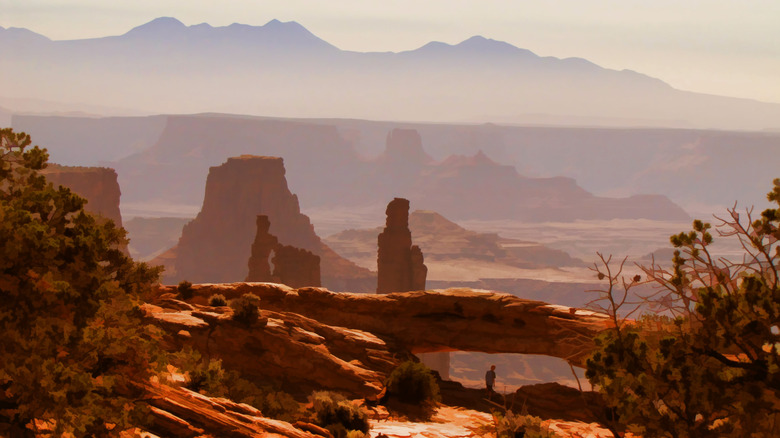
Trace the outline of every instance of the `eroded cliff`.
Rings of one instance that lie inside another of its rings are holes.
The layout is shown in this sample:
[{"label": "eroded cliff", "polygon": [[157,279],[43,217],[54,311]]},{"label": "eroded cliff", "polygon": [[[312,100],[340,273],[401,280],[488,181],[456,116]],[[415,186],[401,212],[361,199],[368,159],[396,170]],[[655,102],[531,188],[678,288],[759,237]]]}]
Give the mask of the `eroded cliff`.
[{"label": "eroded cliff", "polygon": [[120,199],[121,193],[117,178],[117,174],[114,169],[103,167],[85,167],[54,165],[50,165],[41,172],[55,186],[60,185],[70,188],[73,192],[88,200],[85,209],[89,212],[111,220],[118,226],[122,227],[122,219],[120,209]]}]

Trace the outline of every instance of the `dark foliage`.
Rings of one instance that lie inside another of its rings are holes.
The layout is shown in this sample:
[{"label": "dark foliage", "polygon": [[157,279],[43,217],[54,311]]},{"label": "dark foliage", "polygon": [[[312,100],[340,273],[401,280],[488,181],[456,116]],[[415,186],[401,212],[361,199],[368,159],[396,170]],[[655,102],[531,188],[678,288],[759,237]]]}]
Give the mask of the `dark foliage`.
[{"label": "dark foliage", "polygon": [[227,301],[223,294],[215,294],[210,297],[209,296],[208,305],[214,307],[226,306],[227,305]]},{"label": "dark foliage", "polygon": [[221,360],[206,360],[196,351],[187,349],[174,354],[171,360],[180,370],[185,371],[188,378],[184,386],[189,389],[207,395],[217,397],[225,397],[237,402],[248,404],[258,409],[267,417],[290,422],[297,420],[301,415],[299,403],[289,394],[270,387],[260,387],[248,380],[243,378],[237,371],[223,369]]},{"label": "dark foliage", "polygon": [[398,366],[390,375],[386,384],[389,394],[403,403],[414,404],[422,404],[440,401],[439,387],[433,374],[429,368],[420,362],[407,361]]},{"label": "dark foliage", "polygon": [[144,423],[146,416],[143,390],[136,384],[149,378],[154,366],[163,364],[164,356],[156,347],[160,332],[144,324],[140,317],[138,295],[149,292],[161,271],[133,261],[118,248],[126,242],[124,230],[116,227],[112,221],[97,220],[82,209],[86,201],[64,187],[55,188],[38,172],[47,165],[48,154],[44,148],[32,147],[29,135],[2,128],[0,132],[0,334],[0,424],[0,436],[4,429],[25,434],[33,432],[26,427],[35,419],[44,421],[52,435],[99,436],[108,434],[107,422],[116,430]]},{"label": "dark foliage", "polygon": [[312,393],[311,399],[314,412],[314,421],[319,425],[328,429],[338,437],[345,437],[349,431],[358,431],[363,433],[367,433],[369,429],[368,415],[363,409],[349,401],[341,395],[337,393],[324,391]]},{"label": "dark foliage", "polygon": [[194,290],[191,282],[184,280],[179,283],[177,287],[178,294],[181,299],[186,301],[192,298],[194,294]]},{"label": "dark foliage", "polygon": [[251,293],[247,293],[236,299],[231,300],[229,305],[233,310],[233,314],[232,319],[246,326],[250,326],[258,320],[259,314],[258,306],[260,302],[260,298]]},{"label": "dark foliage", "polygon": [[[719,437],[780,436],[780,328],[780,292],[777,267],[780,256],[780,209],[767,209],[754,221],[750,209],[742,215],[731,208],[728,219],[719,219],[718,232],[719,236],[739,239],[744,252],[742,259],[735,262],[713,255],[710,247],[714,242],[710,224],[695,220],[692,231],[671,236],[671,242],[676,249],[670,270],[655,266],[643,268],[650,281],[657,285],[659,292],[649,300],[676,317],[671,324],[669,319],[655,318],[655,330],[617,318],[618,305],[609,309],[616,324],[597,339],[598,348],[587,362],[587,377],[600,391],[611,408],[613,430],[618,432],[627,428],[646,437]],[[615,304],[612,287],[618,282],[605,263],[610,286],[604,298]],[[776,179],[767,199],[780,205],[780,179]]]}]

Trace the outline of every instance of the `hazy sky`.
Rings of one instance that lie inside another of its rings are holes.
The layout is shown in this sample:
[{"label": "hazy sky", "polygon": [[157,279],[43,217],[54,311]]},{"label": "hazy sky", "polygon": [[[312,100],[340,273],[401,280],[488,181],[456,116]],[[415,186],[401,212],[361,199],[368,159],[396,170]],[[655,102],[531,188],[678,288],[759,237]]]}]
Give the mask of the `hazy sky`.
[{"label": "hazy sky", "polygon": [[189,25],[205,22],[217,26],[239,23],[261,25],[273,19],[299,22],[315,34],[342,49],[361,51],[398,51],[414,49],[432,40],[456,43],[476,34],[505,41],[543,56],[582,57],[608,68],[635,70],[661,79],[680,89],[780,103],[780,0],[388,0],[383,1],[363,0],[140,0],[124,1],[102,0],[0,0],[0,26],[28,28],[56,40],[85,38],[119,34],[159,16],[172,16]]}]

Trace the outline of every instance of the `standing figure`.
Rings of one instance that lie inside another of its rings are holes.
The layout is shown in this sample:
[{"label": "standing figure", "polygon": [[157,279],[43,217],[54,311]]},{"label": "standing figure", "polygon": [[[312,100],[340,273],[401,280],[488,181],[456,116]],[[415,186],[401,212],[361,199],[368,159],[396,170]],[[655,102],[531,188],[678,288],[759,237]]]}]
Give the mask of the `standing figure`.
[{"label": "standing figure", "polygon": [[496,376],[495,370],[497,366],[492,365],[490,369],[486,373],[485,377],[487,394],[488,400],[492,400],[492,395],[496,393],[493,388],[495,384]]}]

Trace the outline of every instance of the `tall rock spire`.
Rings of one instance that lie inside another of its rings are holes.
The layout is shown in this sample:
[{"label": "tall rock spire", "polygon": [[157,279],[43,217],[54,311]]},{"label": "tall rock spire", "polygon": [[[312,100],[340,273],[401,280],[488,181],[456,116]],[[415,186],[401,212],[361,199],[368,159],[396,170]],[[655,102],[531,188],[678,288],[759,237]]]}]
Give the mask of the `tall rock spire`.
[{"label": "tall rock spire", "polygon": [[420,248],[412,245],[411,233],[408,220],[409,212],[409,200],[401,198],[396,198],[388,204],[386,211],[386,227],[378,236],[378,257],[377,261],[378,271],[377,292],[382,293],[424,290],[427,274],[427,268],[424,264],[423,254]]}]

